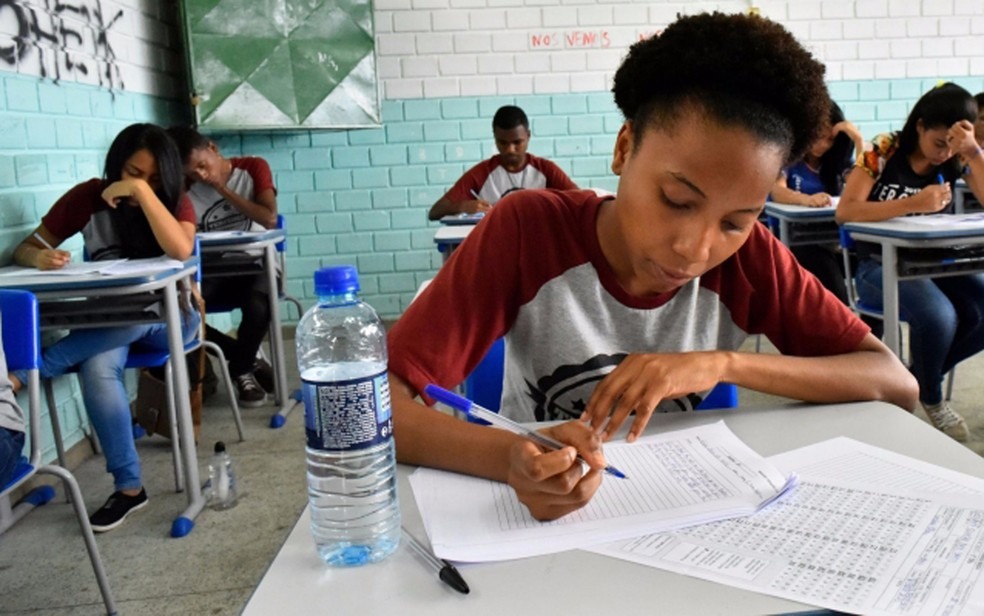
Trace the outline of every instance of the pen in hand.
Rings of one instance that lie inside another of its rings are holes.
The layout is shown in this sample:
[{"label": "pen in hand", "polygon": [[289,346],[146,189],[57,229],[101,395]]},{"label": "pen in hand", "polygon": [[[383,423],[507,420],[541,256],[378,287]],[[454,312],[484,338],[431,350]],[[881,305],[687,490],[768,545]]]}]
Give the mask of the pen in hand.
[{"label": "pen in hand", "polygon": [[33,237],[39,241],[43,246],[50,250],[54,250],[56,249],[37,232],[33,232]]},{"label": "pen in hand", "polygon": [[467,594],[471,591],[468,585],[454,566],[446,560],[440,559],[433,554],[410,533],[403,527],[401,527],[402,534],[410,548],[438,573],[440,579],[454,589],[463,594]]},{"label": "pen in hand", "polygon": [[[528,428],[486,408],[482,407],[463,397],[433,384],[428,384],[423,388],[426,394],[443,403],[469,415],[486,421],[491,424],[525,437],[549,450],[558,450],[567,447],[567,445],[532,429]],[[626,475],[613,466],[609,465],[604,468],[605,472],[618,478],[627,479]],[[579,454],[576,458],[584,464],[588,462]]]}]

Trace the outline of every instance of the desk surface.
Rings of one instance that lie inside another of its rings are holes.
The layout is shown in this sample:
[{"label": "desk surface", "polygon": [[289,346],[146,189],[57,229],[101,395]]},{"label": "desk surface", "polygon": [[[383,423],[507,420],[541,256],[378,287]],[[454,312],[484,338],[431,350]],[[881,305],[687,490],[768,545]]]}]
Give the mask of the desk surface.
[{"label": "desk surface", "polygon": [[449,215],[444,216],[440,220],[441,224],[448,225],[474,225],[481,221],[486,216],[484,212],[470,214],[466,213]]},{"label": "desk surface", "polygon": [[[937,240],[943,238],[984,238],[984,216],[980,213],[972,214],[947,214],[930,217],[900,217],[878,222],[850,222],[843,225],[846,230],[861,239],[863,235],[875,236],[888,239],[909,240]],[[942,224],[927,224],[927,222],[940,220]],[[919,218],[928,219],[920,222]]]},{"label": "desk surface", "polygon": [[769,201],[765,205],[765,210],[766,214],[775,217],[796,220],[806,219],[815,220],[833,220],[836,213],[836,206],[822,207],[811,207],[798,205],[778,203]]},{"label": "desk surface", "polygon": [[128,293],[141,290],[133,287],[145,286],[147,291],[162,287],[173,279],[183,277],[200,264],[197,256],[183,262],[182,268],[173,268],[138,274],[110,275],[98,273],[64,276],[45,274],[9,276],[0,276],[0,288],[28,289],[37,294],[52,292],[92,291],[96,292],[125,287]]},{"label": "desk surface", "polygon": [[437,229],[434,238],[434,242],[438,244],[460,244],[474,229],[475,225],[452,225],[450,226],[443,226]]},{"label": "desk surface", "polygon": [[[243,611],[246,616],[304,612],[314,605],[330,606],[331,613],[444,615],[529,613],[552,614],[615,613],[620,614],[771,614],[810,610],[810,606],[577,550],[527,559],[459,567],[473,592],[462,596],[446,586],[404,546],[382,564],[352,569],[332,569],[323,565],[315,553],[306,509]],[[753,449],[767,456],[842,435],[978,477],[984,477],[984,460],[914,416],[884,402],[820,406],[794,405],[778,409],[746,409],[655,415],[649,430],[662,431],[680,429],[724,419],[731,429]],[[399,491],[404,525],[426,544],[426,536],[407,478],[412,469],[401,464]]]},{"label": "desk surface", "polygon": [[256,247],[268,243],[276,243],[282,241],[286,238],[286,230],[276,228],[259,231],[235,231],[201,232],[197,234],[203,251],[218,247],[227,248],[231,246],[241,246]]}]

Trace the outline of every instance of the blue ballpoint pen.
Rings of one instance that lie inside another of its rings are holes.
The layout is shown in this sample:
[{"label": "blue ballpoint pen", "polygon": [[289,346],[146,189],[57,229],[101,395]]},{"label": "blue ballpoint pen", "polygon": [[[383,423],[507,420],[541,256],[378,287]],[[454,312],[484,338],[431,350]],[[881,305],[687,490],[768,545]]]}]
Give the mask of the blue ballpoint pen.
[{"label": "blue ballpoint pen", "polygon": [[[546,436],[541,433],[513,421],[479,405],[459,395],[433,384],[429,384],[424,387],[424,392],[436,400],[473,417],[484,420],[491,424],[527,438],[535,443],[548,449],[555,450],[563,449],[568,445]],[[619,478],[624,479],[628,477],[615,467],[609,465],[604,468],[605,472]],[[583,463],[588,463],[581,455],[576,456]]]},{"label": "blue ballpoint pen", "polygon": [[938,172],[937,176],[938,184],[943,185],[945,184],[945,180],[943,175],[942,172]]}]

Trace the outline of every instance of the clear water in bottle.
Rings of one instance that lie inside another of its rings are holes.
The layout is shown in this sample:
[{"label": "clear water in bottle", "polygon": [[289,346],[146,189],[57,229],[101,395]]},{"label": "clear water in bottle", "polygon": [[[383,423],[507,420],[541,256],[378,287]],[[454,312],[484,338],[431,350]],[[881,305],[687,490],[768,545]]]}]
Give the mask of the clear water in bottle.
[{"label": "clear water in bottle", "polygon": [[307,472],[312,531],[318,552],[327,564],[335,566],[356,566],[381,560],[397,549],[400,538],[400,518],[396,489],[395,455],[392,434],[392,418],[386,362],[385,331],[376,313],[357,298],[358,282],[354,268],[346,266],[319,270],[314,277],[319,303],[305,314],[298,326],[296,335],[299,366],[305,405]]}]

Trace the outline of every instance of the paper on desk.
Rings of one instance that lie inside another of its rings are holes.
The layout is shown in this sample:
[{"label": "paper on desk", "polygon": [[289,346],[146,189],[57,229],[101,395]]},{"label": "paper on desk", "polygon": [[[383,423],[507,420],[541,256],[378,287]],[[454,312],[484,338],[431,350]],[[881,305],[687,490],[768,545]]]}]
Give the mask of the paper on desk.
[{"label": "paper on desk", "polygon": [[258,232],[245,231],[241,230],[228,230],[226,231],[220,231],[198,232],[197,235],[202,240],[218,240],[223,239],[247,237],[252,234],[258,234]]},{"label": "paper on desk", "polygon": [[629,479],[606,478],[588,506],[552,522],[537,522],[517,499],[513,490],[507,484],[431,469],[417,469],[409,479],[434,551],[441,558],[459,561],[490,561],[552,553],[651,532],[750,514],[786,487],[789,481],[774,466],[745,445],[721,422],[705,426],[640,438],[635,444],[615,443],[605,446],[606,461],[623,471]]},{"label": "paper on desk", "polygon": [[142,259],[126,259],[114,262],[110,265],[99,270],[99,273],[108,276],[134,276],[154,273],[174,269],[178,269],[184,266],[183,262],[166,256]]},{"label": "paper on desk", "polygon": [[[846,612],[878,615],[955,614],[984,614],[984,481],[844,438],[840,438],[770,458],[772,462],[801,474],[801,484],[792,495],[752,516],[633,539],[591,548],[594,552],[758,592]],[[921,492],[932,487],[936,493]]]},{"label": "paper on desk", "polygon": [[49,270],[42,270],[32,267],[10,266],[0,268],[0,276],[76,276],[103,272],[107,268],[108,268],[127,260],[123,259],[121,260],[94,261],[70,262],[61,268]]},{"label": "paper on desk", "polygon": [[936,214],[920,216],[909,216],[895,220],[901,220],[908,224],[914,224],[926,226],[942,226],[951,227],[963,225],[979,226],[984,223],[984,213],[973,213],[971,214]]}]

